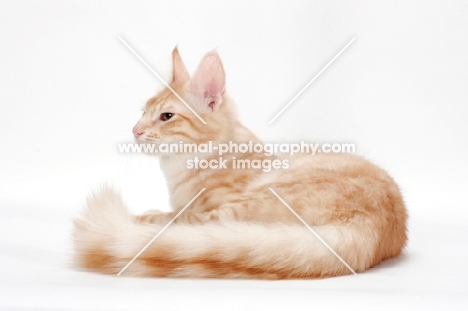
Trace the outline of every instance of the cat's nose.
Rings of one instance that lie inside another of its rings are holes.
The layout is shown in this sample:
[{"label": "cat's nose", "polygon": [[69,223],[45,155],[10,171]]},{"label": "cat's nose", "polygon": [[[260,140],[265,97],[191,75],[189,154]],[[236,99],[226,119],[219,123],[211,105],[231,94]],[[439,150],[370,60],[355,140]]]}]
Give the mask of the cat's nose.
[{"label": "cat's nose", "polygon": [[134,135],[135,138],[139,138],[143,133],[144,135],[144,130],[142,130],[142,129],[135,126],[132,131]]}]

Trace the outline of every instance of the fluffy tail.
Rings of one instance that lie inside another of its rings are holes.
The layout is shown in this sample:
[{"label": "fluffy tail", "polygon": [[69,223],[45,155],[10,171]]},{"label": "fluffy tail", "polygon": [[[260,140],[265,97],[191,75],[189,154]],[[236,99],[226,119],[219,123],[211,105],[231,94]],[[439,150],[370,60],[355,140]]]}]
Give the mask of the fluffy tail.
[{"label": "fluffy tail", "polygon": [[[290,278],[314,278],[350,274],[350,270],[341,262],[305,227],[298,222],[297,225],[248,223],[231,221],[227,222],[198,225],[171,224],[126,270],[122,275],[149,276],[188,277],[245,278],[283,279]],[[135,223],[133,215],[129,214],[120,194],[109,188],[104,189],[90,197],[81,218],[75,221],[74,237],[75,263],[81,267],[115,275],[161,230],[163,226]],[[374,251],[376,247],[376,238],[372,231],[341,226],[320,226],[313,229],[358,273],[373,265]]]}]

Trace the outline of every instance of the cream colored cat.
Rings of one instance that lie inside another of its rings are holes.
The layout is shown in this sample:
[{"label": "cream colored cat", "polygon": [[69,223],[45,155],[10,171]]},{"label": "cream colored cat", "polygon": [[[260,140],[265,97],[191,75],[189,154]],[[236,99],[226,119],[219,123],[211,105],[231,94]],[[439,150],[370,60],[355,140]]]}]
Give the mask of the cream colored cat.
[{"label": "cream colored cat", "polygon": [[[407,240],[406,229],[407,214],[398,186],[386,172],[358,156],[346,155],[302,155],[280,158],[289,160],[289,168],[273,170],[267,174],[260,169],[234,169],[229,165],[224,169],[187,169],[187,160],[196,155],[180,153],[160,156],[161,166],[167,180],[173,213],[151,211],[138,217],[128,213],[119,193],[106,187],[88,198],[87,204],[81,217],[75,221],[74,238],[75,261],[78,266],[104,273],[116,274],[203,188],[207,188],[125,271],[123,275],[147,276],[286,279],[291,278],[315,278],[351,274],[350,270],[305,227],[298,219],[268,188],[274,189],[323,239],[357,273],[376,265],[383,260],[400,254]],[[210,141],[217,143],[232,141],[237,142],[260,141],[237,120],[234,103],[225,92],[225,73],[218,53],[212,52],[205,55],[191,79],[177,51],[173,50],[173,79],[170,85],[208,124],[203,124],[169,89],[165,89],[147,102],[143,115],[133,129],[134,136],[141,142],[161,142],[182,141],[200,144]],[[266,160],[267,156],[260,153],[222,155],[226,159]],[[196,154],[200,158],[218,158],[218,154]],[[158,202],[158,189],[154,190],[154,199]]]}]

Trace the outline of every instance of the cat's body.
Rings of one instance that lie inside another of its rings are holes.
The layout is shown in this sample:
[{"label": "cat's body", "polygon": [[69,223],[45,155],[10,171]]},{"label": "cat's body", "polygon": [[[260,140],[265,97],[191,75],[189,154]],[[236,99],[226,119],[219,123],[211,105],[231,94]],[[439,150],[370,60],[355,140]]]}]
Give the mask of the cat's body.
[{"label": "cat's body", "polygon": [[[75,259],[79,266],[107,273],[117,273],[203,188],[207,189],[125,270],[124,275],[184,277],[228,277],[280,279],[324,277],[349,274],[350,270],[305,227],[298,219],[269,189],[273,189],[310,226],[358,273],[386,259],[399,255],[406,242],[406,210],[397,185],[387,173],[360,157],[345,154],[280,156],[281,160],[287,160],[290,168],[273,170],[267,173],[260,169],[233,169],[230,161],[224,169],[188,169],[186,163],[194,154],[161,155],[161,166],[167,179],[173,212],[167,213],[152,211],[138,217],[128,214],[119,194],[108,188],[90,197],[82,217],[74,223]],[[173,51],[174,75],[171,87],[194,108],[207,123],[203,124],[168,88],[147,102],[144,115],[134,128],[134,135],[141,142],[179,141],[205,143],[211,140],[215,143],[259,141],[252,133],[238,122],[233,102],[224,92],[224,71],[217,53],[207,53],[193,78],[189,77],[177,51]],[[261,153],[229,153],[222,156],[226,159],[269,160],[273,159]],[[218,154],[196,154],[198,158],[217,159]]]}]

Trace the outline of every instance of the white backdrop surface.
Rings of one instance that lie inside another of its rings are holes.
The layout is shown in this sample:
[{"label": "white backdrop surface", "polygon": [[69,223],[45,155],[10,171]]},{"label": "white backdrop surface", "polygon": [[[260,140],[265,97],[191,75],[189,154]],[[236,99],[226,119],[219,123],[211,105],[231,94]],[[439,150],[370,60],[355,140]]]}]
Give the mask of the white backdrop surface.
[{"label": "white backdrop surface", "polygon": [[[242,310],[265,308],[282,310],[286,308],[309,309],[319,307],[429,309],[446,306],[450,309],[465,309],[468,305],[468,286],[466,282],[467,242],[468,143],[466,137],[468,130],[468,3],[464,1],[252,1],[21,1],[4,1],[0,2],[0,221],[0,308],[7,310],[35,309],[42,310],[117,310],[201,310],[227,308]],[[193,70],[204,53],[216,48],[222,57],[227,75],[227,90],[236,101],[242,121],[263,139],[274,142],[310,141],[355,143],[360,153],[387,169],[401,185],[410,213],[410,241],[405,255],[358,276],[325,280],[272,282],[251,281],[139,279],[119,278],[76,271],[69,266],[71,218],[78,213],[87,193],[101,183],[107,182],[119,187],[133,211],[140,212],[152,208],[168,209],[168,195],[156,159],[147,156],[118,154],[117,143],[132,141],[131,129],[139,117],[141,106],[163,85],[118,41],[118,35],[128,41],[165,80],[170,78],[170,52],[176,44],[188,68]],[[356,40],[271,126],[266,123],[354,36]]]}]

